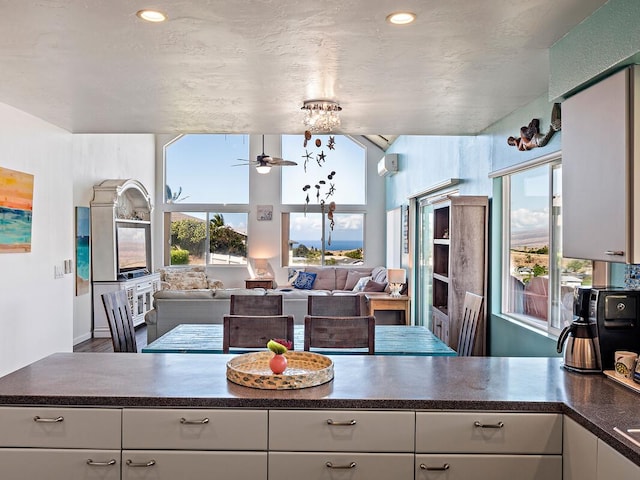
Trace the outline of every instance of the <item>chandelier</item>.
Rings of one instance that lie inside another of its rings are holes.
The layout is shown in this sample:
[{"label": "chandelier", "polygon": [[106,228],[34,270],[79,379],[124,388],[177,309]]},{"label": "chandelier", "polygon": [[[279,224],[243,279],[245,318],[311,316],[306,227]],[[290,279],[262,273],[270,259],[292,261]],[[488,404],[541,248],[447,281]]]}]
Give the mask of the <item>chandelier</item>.
[{"label": "chandelier", "polygon": [[305,100],[301,109],[305,111],[304,124],[311,132],[330,132],[335,128],[340,127],[340,121],[339,112],[343,109],[337,102],[329,100]]}]

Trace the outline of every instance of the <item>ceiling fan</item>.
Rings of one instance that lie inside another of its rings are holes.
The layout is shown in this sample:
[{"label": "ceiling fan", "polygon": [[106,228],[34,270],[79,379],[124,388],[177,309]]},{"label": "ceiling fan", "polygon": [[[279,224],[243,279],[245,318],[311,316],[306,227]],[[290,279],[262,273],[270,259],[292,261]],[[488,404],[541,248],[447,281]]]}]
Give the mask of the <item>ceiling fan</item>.
[{"label": "ceiling fan", "polygon": [[294,166],[298,163],[289,160],[285,160],[281,158],[269,156],[264,153],[264,135],[262,135],[262,154],[258,155],[255,161],[253,161],[242,159],[238,159],[246,163],[234,165],[234,166],[245,165],[255,165],[258,173],[262,174],[266,174],[270,172],[272,166]]}]

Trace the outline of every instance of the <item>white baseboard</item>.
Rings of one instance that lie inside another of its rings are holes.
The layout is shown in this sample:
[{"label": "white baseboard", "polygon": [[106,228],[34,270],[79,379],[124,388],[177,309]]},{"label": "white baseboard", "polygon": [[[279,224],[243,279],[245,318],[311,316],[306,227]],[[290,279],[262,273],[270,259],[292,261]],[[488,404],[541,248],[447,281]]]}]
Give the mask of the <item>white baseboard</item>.
[{"label": "white baseboard", "polygon": [[87,333],[78,337],[74,338],[73,343],[74,346],[80,343],[90,339],[92,338],[90,331],[89,333]]}]

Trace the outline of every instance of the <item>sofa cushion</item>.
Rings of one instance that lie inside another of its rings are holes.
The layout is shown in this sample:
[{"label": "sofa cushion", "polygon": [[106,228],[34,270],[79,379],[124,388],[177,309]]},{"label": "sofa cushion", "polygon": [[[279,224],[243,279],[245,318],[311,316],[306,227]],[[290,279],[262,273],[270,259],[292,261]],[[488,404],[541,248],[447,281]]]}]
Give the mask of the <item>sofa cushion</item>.
[{"label": "sofa cushion", "polygon": [[263,288],[246,289],[244,288],[228,288],[224,289],[218,289],[213,292],[213,297],[216,299],[230,299],[230,295],[247,295],[262,296],[266,295],[267,291]]},{"label": "sofa cushion", "polygon": [[202,289],[208,288],[208,284],[206,274],[203,272],[185,271],[187,272],[165,272],[165,281],[168,285],[168,290],[179,290]]},{"label": "sofa cushion", "polygon": [[344,286],[344,290],[353,290],[356,285],[361,278],[367,277],[371,278],[371,274],[360,271],[354,270],[350,270],[347,275],[346,281]]},{"label": "sofa cushion", "polygon": [[334,267],[320,267],[310,266],[305,269],[306,272],[312,273],[316,274],[316,278],[313,284],[313,289],[320,290],[332,290],[336,289],[336,272]]},{"label": "sofa cushion", "polygon": [[317,276],[317,274],[304,271],[306,272],[300,272],[297,278],[293,284],[294,288],[308,290],[312,289]]},{"label": "sofa cushion", "polygon": [[366,292],[384,292],[386,288],[387,284],[385,283],[379,283],[372,280],[369,280],[364,287],[363,291]]},{"label": "sofa cushion", "polygon": [[336,280],[335,290],[346,290],[345,284],[346,286],[347,277],[350,270],[347,268],[335,268],[335,282]]},{"label": "sofa cushion", "polygon": [[300,272],[304,271],[306,269],[299,267],[288,267],[287,285],[292,286],[293,286],[293,284],[297,278]]},{"label": "sofa cushion", "polygon": [[371,271],[372,280],[377,283],[382,283],[386,284],[388,282],[387,277],[387,268],[383,266],[376,266],[378,267],[374,267]]},{"label": "sofa cushion", "polygon": [[364,289],[367,283],[371,280],[371,276],[366,276],[368,277],[363,277],[359,279],[355,286],[353,287],[353,291],[356,292],[360,292],[364,291]]}]

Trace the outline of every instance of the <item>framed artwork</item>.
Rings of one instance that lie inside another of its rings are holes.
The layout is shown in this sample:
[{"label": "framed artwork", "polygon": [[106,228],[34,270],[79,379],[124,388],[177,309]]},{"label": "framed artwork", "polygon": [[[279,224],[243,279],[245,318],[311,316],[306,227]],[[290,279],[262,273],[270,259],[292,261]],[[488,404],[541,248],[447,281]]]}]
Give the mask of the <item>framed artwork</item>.
[{"label": "framed artwork", "polygon": [[76,207],[76,228],[75,235],[76,257],[76,296],[83,295],[89,293],[90,288],[90,211],[89,207]]},{"label": "framed artwork", "polygon": [[31,252],[32,220],[34,175],[0,167],[0,253],[18,253]]},{"label": "framed artwork", "polygon": [[258,205],[257,208],[257,220],[260,221],[271,221],[273,216],[273,205]]}]

